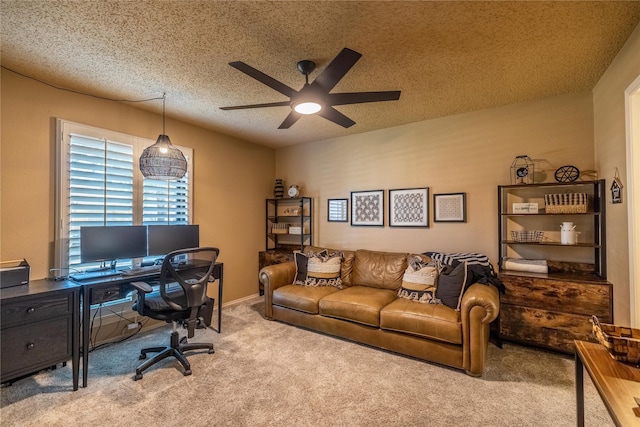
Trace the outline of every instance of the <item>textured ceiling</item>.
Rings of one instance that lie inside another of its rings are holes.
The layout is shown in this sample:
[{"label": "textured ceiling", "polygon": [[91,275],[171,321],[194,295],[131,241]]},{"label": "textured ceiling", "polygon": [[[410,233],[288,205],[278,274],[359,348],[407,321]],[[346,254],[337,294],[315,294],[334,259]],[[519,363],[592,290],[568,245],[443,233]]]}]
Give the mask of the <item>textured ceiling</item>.
[{"label": "textured ceiling", "polygon": [[[230,135],[274,147],[326,139],[517,102],[592,89],[640,20],[640,1],[567,2],[500,2],[308,1],[286,2],[244,1],[52,1],[1,0],[1,58],[2,66],[55,85],[110,98],[139,99],[167,95],[167,115]],[[242,61],[298,90],[305,79],[296,69],[297,60],[310,59],[319,64],[310,81],[346,46],[364,55],[332,92],[402,90],[401,100],[335,107],[357,123],[347,130],[318,116],[304,117],[287,130],[276,129],[289,112],[289,106],[224,112],[218,108],[223,106],[285,101],[286,97],[229,66],[230,61]],[[161,101],[135,105],[159,113]]]}]

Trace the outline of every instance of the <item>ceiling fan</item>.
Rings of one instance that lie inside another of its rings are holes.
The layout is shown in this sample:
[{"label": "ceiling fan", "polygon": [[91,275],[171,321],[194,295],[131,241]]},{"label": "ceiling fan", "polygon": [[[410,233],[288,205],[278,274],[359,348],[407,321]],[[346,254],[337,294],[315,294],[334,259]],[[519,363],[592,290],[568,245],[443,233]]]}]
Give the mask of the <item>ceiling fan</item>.
[{"label": "ceiling fan", "polygon": [[333,107],[339,105],[399,100],[401,91],[356,92],[344,93],[329,93],[359,59],[363,55],[345,47],[316,78],[310,85],[309,80],[309,74],[315,69],[316,65],[312,60],[302,60],[297,63],[297,68],[305,77],[305,83],[301,90],[297,91],[254,68],[240,61],[228,63],[233,67],[286,96],[291,98],[287,101],[237,106],[219,107],[223,110],[232,110],[284,106],[290,106],[292,110],[280,125],[278,129],[288,129],[303,115],[316,114],[345,128],[352,126],[356,123]]}]

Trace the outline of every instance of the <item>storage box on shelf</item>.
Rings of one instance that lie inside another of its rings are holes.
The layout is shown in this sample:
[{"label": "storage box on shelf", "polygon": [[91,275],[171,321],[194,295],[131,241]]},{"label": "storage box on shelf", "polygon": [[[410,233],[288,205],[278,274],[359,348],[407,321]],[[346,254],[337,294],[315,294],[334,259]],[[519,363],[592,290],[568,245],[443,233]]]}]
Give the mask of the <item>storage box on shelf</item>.
[{"label": "storage box on shelf", "polygon": [[[587,182],[510,185],[498,187],[498,204],[500,277],[508,290],[501,297],[500,330],[501,338],[569,353],[574,351],[574,340],[593,340],[590,319],[594,314],[606,322],[612,321],[612,285],[606,281],[605,192],[605,180]],[[504,264],[522,266],[523,271],[528,268],[525,260],[546,260],[546,273],[535,272],[506,270]],[[561,238],[561,225],[567,222],[574,222],[578,237],[575,244],[563,244]],[[522,203],[540,206],[539,210],[522,213]]]}]

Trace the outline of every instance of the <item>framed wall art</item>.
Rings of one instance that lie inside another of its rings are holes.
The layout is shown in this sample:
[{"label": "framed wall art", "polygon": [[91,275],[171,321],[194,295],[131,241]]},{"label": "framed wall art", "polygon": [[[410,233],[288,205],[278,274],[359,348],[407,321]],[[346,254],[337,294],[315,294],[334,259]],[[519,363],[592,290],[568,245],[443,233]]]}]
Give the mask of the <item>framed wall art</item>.
[{"label": "framed wall art", "polygon": [[365,191],[351,192],[351,226],[384,226],[384,190],[376,190],[374,191]]},{"label": "framed wall art", "polygon": [[348,222],[348,199],[328,199],[328,215],[327,220],[330,222]]},{"label": "framed wall art", "polygon": [[412,189],[401,189],[389,190],[389,227],[429,227],[429,192],[428,188],[414,188]]},{"label": "framed wall art", "polygon": [[449,193],[447,194],[434,194],[434,222],[466,222],[466,193]]}]

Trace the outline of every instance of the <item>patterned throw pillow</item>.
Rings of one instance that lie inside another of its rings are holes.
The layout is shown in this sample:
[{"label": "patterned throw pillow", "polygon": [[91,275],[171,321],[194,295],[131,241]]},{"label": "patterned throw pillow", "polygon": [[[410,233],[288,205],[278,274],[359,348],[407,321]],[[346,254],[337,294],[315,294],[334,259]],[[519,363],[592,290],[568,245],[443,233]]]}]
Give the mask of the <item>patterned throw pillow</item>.
[{"label": "patterned throw pillow", "polygon": [[294,252],[294,256],[296,267],[296,275],[293,284],[307,286],[334,286],[342,290],[341,272],[342,252],[329,252],[325,250],[320,252],[313,252],[303,253],[298,251]]},{"label": "patterned throw pillow", "polygon": [[418,302],[434,304],[439,303],[435,295],[439,267],[439,263],[427,263],[420,257],[416,255],[410,263],[404,273],[402,285],[398,292],[398,297],[413,300]]}]

